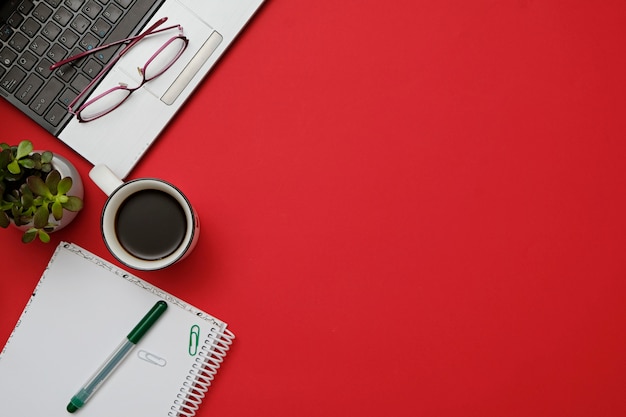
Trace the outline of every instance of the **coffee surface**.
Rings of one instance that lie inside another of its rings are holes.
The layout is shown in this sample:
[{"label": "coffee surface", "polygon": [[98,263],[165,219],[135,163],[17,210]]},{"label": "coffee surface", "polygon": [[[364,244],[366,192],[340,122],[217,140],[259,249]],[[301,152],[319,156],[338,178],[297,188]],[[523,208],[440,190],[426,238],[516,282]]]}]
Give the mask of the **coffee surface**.
[{"label": "coffee surface", "polygon": [[140,191],[131,195],[123,202],[118,211],[115,222],[116,233],[119,241],[126,251],[138,258],[146,260],[156,260],[164,258],[173,253],[183,242],[187,228],[185,212],[176,199],[165,192],[150,189]]}]

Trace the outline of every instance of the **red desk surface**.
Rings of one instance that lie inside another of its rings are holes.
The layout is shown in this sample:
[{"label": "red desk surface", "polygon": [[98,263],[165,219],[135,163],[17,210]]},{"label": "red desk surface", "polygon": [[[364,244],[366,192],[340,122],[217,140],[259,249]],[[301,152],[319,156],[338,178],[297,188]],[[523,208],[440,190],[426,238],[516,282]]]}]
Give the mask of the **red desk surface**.
[{"label": "red desk surface", "polygon": [[[586,1],[291,1],[269,0],[180,114],[128,178],[158,176],[179,185],[198,209],[202,224],[201,239],[192,256],[168,270],[136,274],[227,321],[238,337],[198,416],[626,416],[626,168],[626,3],[618,0]],[[59,240],[70,240],[112,261],[99,235],[99,216],[105,197],[87,177],[90,165],[4,102],[0,106],[4,142],[30,138],[36,146],[62,153],[75,161],[86,182],[86,207],[73,225],[54,235],[52,244],[21,245],[17,230],[1,231],[0,346],[5,342]]]}]

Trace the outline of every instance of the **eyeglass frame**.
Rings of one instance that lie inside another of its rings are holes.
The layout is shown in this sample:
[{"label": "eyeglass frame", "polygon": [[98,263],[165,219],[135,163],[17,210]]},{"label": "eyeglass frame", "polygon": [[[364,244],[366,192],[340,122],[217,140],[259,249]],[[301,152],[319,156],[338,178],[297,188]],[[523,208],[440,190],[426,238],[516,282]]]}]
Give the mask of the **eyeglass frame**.
[{"label": "eyeglass frame", "polygon": [[[159,29],[156,29],[169,19],[165,17],[157,21],[147,29],[138,35],[106,44],[80,53],[53,64],[49,69],[52,70],[85,57],[102,50],[117,45],[128,43],[118,54],[115,58],[108,63],[72,101],[68,105],[68,112],[76,116],[79,122],[83,123],[93,121],[108,114],[116,109],[120,106],[131,96],[133,92],[139,89],[148,82],[158,77],[168,70],[180,57],[187,48],[189,40],[183,33],[183,29],[181,25],[175,25]],[[142,77],[141,83],[137,87],[129,88],[127,84],[121,82],[116,86],[109,89],[84,103],[76,110],[73,108],[76,104],[109,70],[125,54],[134,46],[147,36],[170,30],[178,27],[180,32],[177,36],[173,36],[163,43],[161,47],[149,58],[143,66],[137,68]],[[177,39],[183,40],[184,45],[168,66],[152,77],[146,79],[145,70],[150,63],[169,45]],[[118,90],[123,90],[128,91],[127,96],[122,99],[119,103],[108,110],[92,118],[87,119],[83,119],[81,113],[85,108],[107,95]]]}]

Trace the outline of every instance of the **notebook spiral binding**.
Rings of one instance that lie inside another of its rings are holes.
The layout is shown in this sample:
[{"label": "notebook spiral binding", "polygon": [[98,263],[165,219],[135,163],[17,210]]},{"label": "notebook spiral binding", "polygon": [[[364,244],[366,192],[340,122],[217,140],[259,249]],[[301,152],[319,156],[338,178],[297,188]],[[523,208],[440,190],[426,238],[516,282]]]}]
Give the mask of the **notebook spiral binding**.
[{"label": "notebook spiral binding", "polygon": [[193,417],[198,409],[233,341],[235,336],[230,330],[226,329],[222,332],[212,328],[210,333],[199,351],[198,356],[172,406],[168,416],[173,417]]}]

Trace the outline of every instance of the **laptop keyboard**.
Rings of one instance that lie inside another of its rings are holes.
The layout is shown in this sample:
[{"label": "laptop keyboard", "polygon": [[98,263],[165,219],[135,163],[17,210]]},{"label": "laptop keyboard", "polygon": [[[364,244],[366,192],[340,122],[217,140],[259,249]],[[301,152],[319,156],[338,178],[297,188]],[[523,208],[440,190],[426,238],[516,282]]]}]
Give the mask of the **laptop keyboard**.
[{"label": "laptop keyboard", "polygon": [[78,95],[112,58],[120,47],[112,47],[52,71],[48,69],[54,62],[106,43],[125,38],[137,32],[137,28],[143,26],[163,0],[10,0],[1,3],[2,15],[0,22],[0,94],[55,136],[71,118],[67,111],[67,105]]}]

